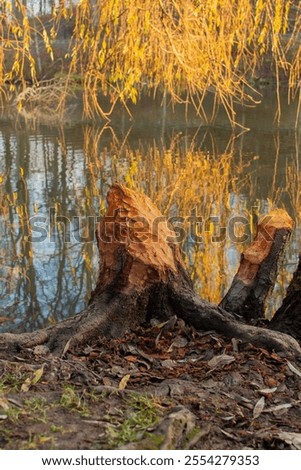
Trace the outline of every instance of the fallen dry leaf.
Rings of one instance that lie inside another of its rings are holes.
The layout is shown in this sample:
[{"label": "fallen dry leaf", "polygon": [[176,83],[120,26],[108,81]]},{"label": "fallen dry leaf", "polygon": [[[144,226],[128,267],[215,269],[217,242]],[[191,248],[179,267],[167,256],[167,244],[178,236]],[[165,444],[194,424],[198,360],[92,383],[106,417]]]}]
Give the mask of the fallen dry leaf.
[{"label": "fallen dry leaf", "polygon": [[64,357],[68,351],[69,350],[72,339],[71,337],[66,343],[64,347],[63,351],[61,355],[61,357]]},{"label": "fallen dry leaf", "polygon": [[34,375],[31,381],[32,385],[33,385],[39,382],[44,372],[44,366],[42,366],[42,367],[34,372]]},{"label": "fallen dry leaf", "polygon": [[25,393],[29,391],[31,384],[31,380],[28,376],[24,382],[21,387],[21,392],[24,392]]},{"label": "fallen dry leaf", "polygon": [[266,413],[270,412],[274,412],[279,411],[284,409],[288,409],[292,407],[294,405],[291,403],[285,403],[283,404],[277,405],[266,409],[264,412]]},{"label": "fallen dry leaf", "polygon": [[277,387],[272,387],[274,388],[267,388],[258,390],[258,392],[264,395],[268,395],[274,393],[277,389]]},{"label": "fallen dry leaf", "polygon": [[253,417],[254,419],[258,418],[264,409],[265,405],[265,398],[264,396],[260,398],[255,405],[253,411]]},{"label": "fallen dry leaf", "polygon": [[211,369],[220,368],[221,368],[235,361],[235,357],[230,355],[224,354],[213,357],[208,363],[208,365]]},{"label": "fallen dry leaf", "polygon": [[31,378],[29,377],[25,380],[21,387],[21,391],[25,393],[29,391],[30,387],[35,384],[38,383],[42,376],[44,371],[44,364],[41,368],[36,370]]},{"label": "fallen dry leaf", "polygon": [[118,387],[119,390],[123,390],[125,389],[130,378],[131,377],[130,374],[126,374],[120,381]]},{"label": "fallen dry leaf", "polygon": [[293,364],[288,361],[287,362],[288,366],[290,370],[298,376],[301,377],[301,371],[294,366]]}]

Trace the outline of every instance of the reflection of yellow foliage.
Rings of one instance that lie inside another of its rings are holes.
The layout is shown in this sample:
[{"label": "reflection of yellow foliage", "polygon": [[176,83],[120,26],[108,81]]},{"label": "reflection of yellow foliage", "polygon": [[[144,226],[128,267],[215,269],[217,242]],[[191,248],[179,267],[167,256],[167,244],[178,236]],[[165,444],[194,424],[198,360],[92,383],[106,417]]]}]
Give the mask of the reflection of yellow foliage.
[{"label": "reflection of yellow foliage", "polygon": [[[233,216],[245,216],[252,228],[256,223],[256,217],[268,209],[267,205],[273,206],[275,202],[272,193],[270,201],[258,202],[258,208],[251,211],[249,197],[252,191],[246,176],[246,167],[249,162],[238,164],[234,160],[232,145],[229,143],[227,152],[223,154],[204,152],[195,145],[189,143],[187,137],[180,134],[171,140],[168,146],[159,145],[155,142],[147,147],[142,144],[136,150],[130,146],[126,136],[122,142],[118,140],[112,128],[108,126],[102,129],[87,125],[84,129],[84,178],[74,179],[74,193],[72,205],[77,215],[81,217],[81,236],[85,238],[88,234],[86,216],[104,214],[106,206],[106,196],[109,186],[116,180],[132,188],[146,193],[159,207],[166,216],[182,217],[181,227],[185,230],[186,237],[180,240],[188,269],[199,293],[208,300],[218,302],[230,283],[235,272],[243,246],[241,242],[233,243],[229,236],[229,222]],[[13,234],[11,242],[11,253],[1,253],[9,265],[12,261],[17,267],[21,257],[25,262],[14,270],[7,269],[7,278],[13,287],[19,275],[25,279],[35,255],[35,248],[27,242],[28,229],[30,218],[34,213],[38,213],[38,206],[27,187],[27,167],[18,173],[21,178],[24,191],[17,191],[14,185],[9,186],[11,192],[5,193],[6,184],[0,184],[0,214],[4,219],[6,234]],[[293,208],[297,217],[301,218],[300,199],[300,174],[297,163],[287,168],[287,188]],[[85,268],[83,278],[90,282],[90,273],[95,273],[93,243],[81,243],[78,258]],[[197,242],[187,239],[193,213],[198,217],[202,217],[203,224],[194,226],[197,235],[203,238]],[[57,200],[52,204],[58,214],[66,215],[68,201],[64,200],[65,194],[57,194]],[[72,266],[74,259],[71,254],[66,263],[73,278],[74,284],[78,283],[79,274]],[[235,224],[235,234],[237,238],[245,233],[243,225]],[[4,183],[15,178],[8,168],[8,174],[1,175]],[[219,241],[217,237],[224,226],[227,235]],[[58,235],[61,244],[65,231],[61,229]],[[69,173],[62,173],[62,179]],[[240,197],[243,192],[249,196]],[[108,147],[103,147],[106,140]],[[174,227],[179,224],[174,220]],[[230,259],[230,251],[234,257]]]},{"label": "reflection of yellow foliage", "polygon": [[286,188],[288,193],[290,197],[290,201],[292,205],[295,216],[297,219],[297,223],[298,225],[301,221],[301,175],[300,170],[298,166],[298,152],[297,154],[296,163],[287,166],[286,179]]},{"label": "reflection of yellow foliage", "polygon": [[4,186],[2,186],[6,179],[6,175],[4,174],[0,174],[0,216],[5,216],[7,213],[8,209],[6,199],[5,197]]}]

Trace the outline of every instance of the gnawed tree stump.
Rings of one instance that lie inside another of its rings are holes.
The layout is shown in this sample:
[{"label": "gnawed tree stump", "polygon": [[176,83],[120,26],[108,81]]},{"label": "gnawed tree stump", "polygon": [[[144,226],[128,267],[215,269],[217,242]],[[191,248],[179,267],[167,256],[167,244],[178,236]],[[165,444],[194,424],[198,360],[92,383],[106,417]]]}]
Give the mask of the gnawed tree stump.
[{"label": "gnawed tree stump", "polygon": [[300,253],[298,266],[295,272],[287,291],[287,294],[282,304],[273,317],[270,323],[269,327],[274,330],[282,331],[291,335],[301,343],[301,255]]},{"label": "gnawed tree stump", "polygon": [[301,355],[301,350],[296,340],[286,334],[243,324],[238,320],[237,316],[217,306],[204,301],[193,292],[191,281],[185,269],[176,240],[176,235],[160,212],[149,198],[118,184],[114,184],[108,192],[108,210],[97,229],[97,239],[100,258],[100,267],[98,280],[89,305],[83,312],[53,326],[30,333],[0,335],[0,352],[7,357],[24,348],[32,348],[37,347],[44,352],[49,351],[55,354],[63,354],[74,346],[85,344],[102,336],[115,337],[123,335],[125,331],[147,322],[153,317],[161,321],[177,315],[198,329],[213,330],[230,338],[235,337],[262,347]]},{"label": "gnawed tree stump", "polygon": [[273,288],[276,280],[278,269],[278,264],[284,249],[286,241],[292,231],[293,225],[293,221],[285,210],[278,209],[271,212],[262,219],[258,225],[257,234],[253,242],[242,254],[239,268],[230,288],[220,305],[224,309],[235,313],[239,315],[248,323],[254,323],[259,319],[264,318],[265,302],[267,297]]}]

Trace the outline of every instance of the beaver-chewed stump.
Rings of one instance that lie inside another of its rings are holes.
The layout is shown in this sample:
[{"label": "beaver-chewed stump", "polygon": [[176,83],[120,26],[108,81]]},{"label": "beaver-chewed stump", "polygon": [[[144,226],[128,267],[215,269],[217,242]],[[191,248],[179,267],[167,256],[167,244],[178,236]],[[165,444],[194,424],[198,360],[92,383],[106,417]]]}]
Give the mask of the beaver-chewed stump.
[{"label": "beaver-chewed stump", "polygon": [[242,316],[246,322],[251,323],[264,317],[265,305],[266,298],[273,289],[277,276],[279,260],[282,256],[286,241],[291,232],[294,223],[285,210],[273,210],[261,220],[257,228],[257,234],[253,242],[242,254],[239,269],[233,280],[232,284],[227,294],[222,301],[220,305],[226,310],[236,313]]},{"label": "beaver-chewed stump", "polygon": [[[11,356],[21,349],[43,346],[40,350],[46,350],[56,354],[63,354],[72,347],[84,344],[103,336],[112,338],[121,336],[128,330],[147,323],[152,319],[164,321],[172,316],[176,315],[197,329],[206,331],[213,330],[229,338],[234,337],[257,346],[301,356],[301,350],[297,341],[290,335],[266,328],[261,328],[245,324],[242,316],[238,315],[244,308],[243,304],[252,296],[252,286],[248,285],[247,292],[239,309],[234,308],[232,312],[221,307],[202,300],[193,290],[191,281],[186,271],[176,240],[176,236],[166,219],[148,197],[116,183],[110,189],[107,196],[108,206],[106,214],[97,227],[97,240],[100,259],[99,276],[88,307],[82,312],[53,326],[29,333],[15,334],[6,333],[0,335],[0,351],[3,356]],[[264,256],[257,256],[257,270],[251,265],[252,275],[263,270],[268,266],[273,268],[273,278],[275,278],[275,268],[284,241],[292,227],[288,223],[289,217],[272,212],[272,216],[276,221],[275,230],[271,230],[270,236],[269,249],[265,249]],[[282,219],[285,223],[280,227]],[[260,243],[256,248],[260,251]]]}]

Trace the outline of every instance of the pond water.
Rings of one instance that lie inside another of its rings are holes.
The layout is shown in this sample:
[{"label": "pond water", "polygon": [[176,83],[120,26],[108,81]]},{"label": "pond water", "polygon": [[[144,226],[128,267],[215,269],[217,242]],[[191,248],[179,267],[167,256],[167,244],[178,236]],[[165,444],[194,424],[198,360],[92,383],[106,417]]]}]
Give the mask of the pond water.
[{"label": "pond water", "polygon": [[[207,299],[218,302],[226,291],[237,268],[241,251],[250,240],[254,219],[274,206],[286,208],[296,221],[296,228],[286,254],[285,262],[268,308],[272,312],[280,301],[295,266],[300,248],[300,149],[299,122],[296,129],[296,103],[289,106],[283,104],[280,125],[275,125],[276,100],[273,93],[267,93],[261,105],[256,108],[237,109],[237,121],[250,130],[233,131],[224,112],[219,112],[213,126],[208,126],[192,110],[179,106],[162,107],[159,102],[146,99],[134,109],[132,118],[122,109],[116,110],[111,122],[94,124],[80,121],[75,112],[62,127],[20,122],[8,116],[4,109],[0,125],[0,315],[10,318],[15,323],[3,323],[2,329],[30,330],[61,319],[82,310],[87,302],[97,274],[98,260],[94,237],[95,226],[106,205],[105,197],[110,184],[117,180],[145,192],[156,202],[166,215],[177,217],[176,223],[184,224],[186,232],[181,242],[186,262],[198,292]],[[203,233],[195,236],[201,229],[193,225],[195,210],[202,219]],[[226,227],[226,235],[221,239],[215,235],[221,232],[221,227]]]}]

